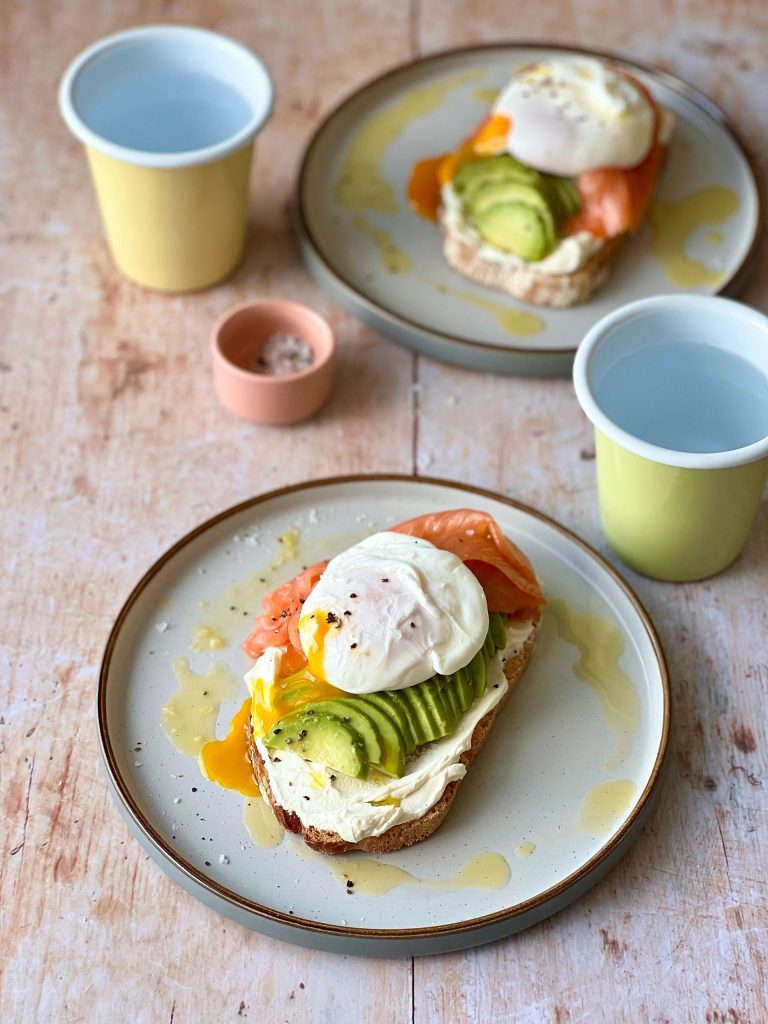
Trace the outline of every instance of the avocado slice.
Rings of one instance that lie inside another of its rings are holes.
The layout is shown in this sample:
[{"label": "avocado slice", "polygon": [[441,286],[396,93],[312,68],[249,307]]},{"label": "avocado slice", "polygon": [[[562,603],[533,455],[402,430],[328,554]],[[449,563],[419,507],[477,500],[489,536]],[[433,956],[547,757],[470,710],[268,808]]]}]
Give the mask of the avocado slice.
[{"label": "avocado slice", "polygon": [[451,731],[455,728],[464,711],[461,705],[458,692],[453,674],[446,676],[436,674],[432,680],[436,685],[441,698],[451,718],[453,724]]},{"label": "avocado slice", "polygon": [[408,712],[397,691],[382,691],[376,693],[366,694],[366,701],[378,707],[395,722],[403,736],[407,756],[418,744],[413,732]]},{"label": "avocado slice", "polygon": [[464,207],[467,214],[470,219],[490,208],[501,203],[512,203],[519,202],[540,209],[545,209],[552,215],[549,203],[548,190],[542,185],[536,185],[515,181],[499,181],[490,183],[485,187],[475,192],[472,197],[465,200]]},{"label": "avocado slice", "polygon": [[375,763],[383,773],[398,778],[403,775],[407,751],[405,739],[403,733],[394,719],[374,702],[369,700],[368,695],[361,695],[348,701],[365,712],[373,721],[378,733],[381,745],[381,757]]},{"label": "avocado slice", "polygon": [[286,750],[294,752],[305,759],[317,762],[346,775],[362,779],[367,777],[369,769],[369,760],[364,742],[358,733],[338,716],[306,708],[292,713],[280,720],[264,738],[265,746],[271,750]]},{"label": "avocado slice", "polygon": [[494,642],[492,633],[490,627],[483,645],[482,651],[487,661],[491,659],[496,651],[496,646]]},{"label": "avocado slice", "polygon": [[541,189],[517,182],[500,182],[489,186],[478,193],[474,201],[465,205],[468,219],[477,226],[484,212],[498,205],[519,203],[532,207],[538,211],[546,232],[546,244],[548,251],[555,247],[557,240],[557,229],[555,219],[545,194]]},{"label": "avocado slice", "polygon": [[[461,200],[467,218],[490,244],[530,261],[541,259],[556,246],[562,222],[577,213],[582,207],[581,195],[574,179],[544,174],[521,163],[509,154],[483,158],[465,164],[455,176],[451,184]],[[508,210],[488,216],[493,207],[500,206],[528,205],[538,212],[538,218],[521,212]]]},{"label": "avocado slice", "polygon": [[[456,690],[462,711],[462,714],[468,710],[474,700],[474,690],[471,673],[468,668],[462,668],[450,677],[455,681]],[[483,648],[480,653],[484,655]]]},{"label": "avocado slice", "polygon": [[430,710],[436,725],[436,729],[430,737],[431,740],[438,739],[451,733],[455,727],[456,722],[440,691],[434,678],[418,684],[416,688],[421,699]]},{"label": "avocado slice", "polygon": [[431,707],[426,704],[420,691],[421,683],[398,691],[398,696],[403,702],[406,708],[417,747],[430,741],[439,733],[439,727]]},{"label": "avocado slice", "polygon": [[453,188],[463,201],[470,202],[477,193],[493,182],[514,181],[535,185],[541,180],[541,173],[524,165],[509,154],[504,154],[485,158],[465,164],[452,180]]},{"label": "avocado slice", "polygon": [[503,251],[512,253],[527,262],[542,260],[552,250],[551,231],[549,221],[551,214],[542,216],[542,211],[526,204],[513,202],[493,206],[476,217],[474,221],[477,230],[490,244]]},{"label": "avocado slice", "polygon": [[581,195],[574,180],[569,178],[549,177],[547,181],[547,191],[556,216],[560,220],[565,220],[579,212],[582,206]]},{"label": "avocado slice", "polygon": [[473,658],[468,667],[468,671],[471,677],[473,688],[473,694],[474,698],[480,697],[485,691],[487,683],[488,660],[484,657],[482,649]]},{"label": "avocado slice", "polygon": [[489,632],[493,640],[496,651],[505,649],[507,645],[507,637],[503,617],[498,613],[492,613],[489,617]]},{"label": "avocado slice", "polygon": [[375,723],[371,716],[367,715],[357,699],[352,698],[322,699],[307,705],[305,710],[314,710],[318,713],[334,715],[350,726],[361,738],[365,746],[368,760],[371,765],[379,764],[383,755],[381,738]]}]

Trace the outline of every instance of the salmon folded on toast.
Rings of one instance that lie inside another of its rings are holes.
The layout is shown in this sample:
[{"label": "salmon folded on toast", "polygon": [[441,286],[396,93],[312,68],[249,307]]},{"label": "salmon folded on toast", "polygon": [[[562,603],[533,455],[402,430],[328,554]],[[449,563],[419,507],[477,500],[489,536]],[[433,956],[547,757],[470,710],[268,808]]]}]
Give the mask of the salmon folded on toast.
[{"label": "salmon folded on toast", "polygon": [[281,825],[319,852],[334,854],[353,849],[388,853],[429,837],[444,820],[459,786],[526,665],[535,644],[544,598],[531,564],[487,513],[464,509],[421,516],[371,536],[324,563],[315,564],[268,596],[243,649],[256,661],[246,678],[251,694],[250,717],[246,728],[248,754],[257,784]]},{"label": "salmon folded on toast", "polygon": [[587,300],[606,280],[622,241],[643,223],[655,188],[674,125],[674,116],[658,105],[647,88],[627,69],[613,62],[580,55],[564,54],[519,69],[499,95],[487,119],[454,151],[416,163],[407,186],[410,205],[416,212],[439,223],[443,234],[443,253],[450,266],[471,280],[541,306],[566,307]]}]

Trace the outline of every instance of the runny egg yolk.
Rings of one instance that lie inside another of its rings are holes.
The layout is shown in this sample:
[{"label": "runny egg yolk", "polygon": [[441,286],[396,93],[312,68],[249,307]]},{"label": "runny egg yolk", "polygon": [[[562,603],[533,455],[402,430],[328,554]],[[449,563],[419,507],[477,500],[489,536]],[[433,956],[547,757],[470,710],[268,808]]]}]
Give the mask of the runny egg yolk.
[{"label": "runny egg yolk", "polygon": [[253,778],[251,766],[247,756],[246,729],[251,708],[251,699],[247,698],[234,716],[227,734],[222,740],[212,740],[202,746],[199,756],[201,768],[206,778],[227,789],[235,790],[246,796],[259,796],[259,790]]},{"label": "runny egg yolk", "polygon": [[334,614],[320,610],[316,610],[311,614],[300,619],[299,630],[303,630],[312,621],[311,640],[307,645],[305,652],[310,673],[318,680],[325,680],[324,660],[325,656],[325,640],[329,630],[338,627],[339,621]]},{"label": "runny egg yolk", "polygon": [[435,221],[441,200],[440,190],[442,186],[450,182],[465,163],[487,156],[504,152],[508,135],[511,129],[511,120],[504,115],[494,114],[487,118],[478,129],[455,150],[422,160],[414,164],[407,188],[407,195],[410,207],[421,216]]},{"label": "runny egg yolk", "polygon": [[284,716],[310,703],[320,700],[344,697],[349,695],[314,675],[308,665],[298,671],[288,676],[276,678],[271,684],[255,688],[251,706],[251,713],[254,730],[257,736],[263,736]]},{"label": "runny egg yolk", "polygon": [[414,164],[407,188],[407,195],[411,208],[421,216],[432,221],[436,220],[441,198],[439,176],[441,167],[446,160],[451,157],[452,153],[443,153],[437,156],[423,159]]},{"label": "runny egg yolk", "polygon": [[210,741],[203,745],[198,757],[203,776],[224,788],[237,791],[247,797],[256,797],[261,794],[254,779],[247,753],[246,728],[251,716],[256,735],[264,735],[283,716],[311,702],[347,695],[336,688],[317,678],[306,667],[286,677],[276,679],[268,689],[268,705],[259,699],[258,695],[246,699],[231,721],[228,733],[223,739]]},{"label": "runny egg yolk", "polygon": [[475,153],[485,156],[505,152],[507,138],[511,128],[511,121],[507,116],[500,114],[491,115],[472,139],[471,143]]}]

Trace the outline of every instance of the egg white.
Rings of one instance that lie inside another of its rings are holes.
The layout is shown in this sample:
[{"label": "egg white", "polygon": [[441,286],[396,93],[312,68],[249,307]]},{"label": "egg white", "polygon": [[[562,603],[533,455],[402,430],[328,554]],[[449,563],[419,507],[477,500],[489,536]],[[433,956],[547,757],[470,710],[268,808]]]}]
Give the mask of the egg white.
[{"label": "egg white", "polygon": [[419,538],[393,532],[376,533],[333,558],[304,604],[299,625],[300,638],[312,672],[341,690],[358,694],[399,689],[424,681],[436,673],[448,674],[465,666],[480,649],[487,633],[489,621],[485,593],[474,575],[457,556]]},{"label": "egg white", "polygon": [[496,100],[493,112],[508,118],[512,124],[507,139],[507,151],[525,164],[538,170],[560,176],[574,176],[590,170],[612,167],[626,169],[638,165],[648,153],[653,139],[655,112],[648,100],[632,81],[600,60],[579,56],[562,56],[528,66],[517,73]]}]

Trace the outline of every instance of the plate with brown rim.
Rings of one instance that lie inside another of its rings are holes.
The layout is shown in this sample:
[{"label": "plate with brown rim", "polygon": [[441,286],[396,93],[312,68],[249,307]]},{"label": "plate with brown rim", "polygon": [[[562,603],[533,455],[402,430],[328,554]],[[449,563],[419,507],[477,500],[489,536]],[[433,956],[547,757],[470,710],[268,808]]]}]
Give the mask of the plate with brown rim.
[{"label": "plate with brown rim", "polygon": [[475,284],[450,269],[443,258],[439,229],[409,210],[404,190],[415,161],[453,149],[482,120],[494,97],[517,67],[562,53],[585,52],[553,45],[518,43],[476,47],[437,54],[395,68],[358,89],[325,117],[304,152],[297,188],[296,217],[304,263],[333,298],[386,337],[435,358],[489,371],[543,375],[568,375],[578,343],[597,320],[623,304],[651,295],[686,291],[735,295],[750,268],[763,221],[763,204],[755,173],[726,116],[704,95],[666,72],[612,54],[596,54],[616,61],[643,82],[676,121],[648,224],[624,242],[607,283],[585,304],[562,310],[533,306]]},{"label": "plate with brown rim", "polygon": [[[670,705],[667,668],[655,629],[637,598],[613,568],[574,534],[532,508],[484,490],[445,481],[396,476],[364,476],[315,481],[261,495],[215,516],[178,541],[149,569],[126,600],[108,639],[100,673],[98,704],[100,739],[110,788],[135,837],[169,876],[195,897],[237,922],[272,937],[329,951],[380,956],[421,955],[469,947],[510,935],[555,913],[590,888],[617,862],[636,838],[657,792],[668,742]],[[265,593],[310,562],[331,555],[368,534],[420,513],[467,506],[489,512],[531,558],[548,600],[534,656],[460,788],[446,823],[427,841],[391,855],[327,857],[310,853],[296,837],[284,836],[265,815],[258,827],[245,828],[262,806],[203,778],[195,758],[174,748],[162,726],[163,710],[176,689],[178,665],[187,665],[199,680],[226,680],[209,727],[219,738],[248,693],[241,677],[249,662],[239,647]],[[620,686],[626,711],[622,726],[606,710],[612,685]],[[585,662],[599,648],[613,652],[592,678]],[[215,650],[199,640],[216,634]],[[351,894],[346,879],[358,881]]]}]

